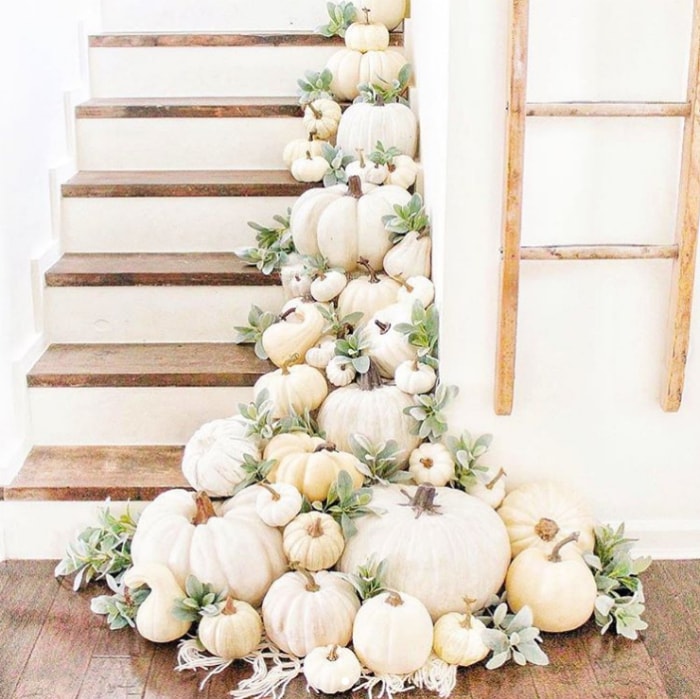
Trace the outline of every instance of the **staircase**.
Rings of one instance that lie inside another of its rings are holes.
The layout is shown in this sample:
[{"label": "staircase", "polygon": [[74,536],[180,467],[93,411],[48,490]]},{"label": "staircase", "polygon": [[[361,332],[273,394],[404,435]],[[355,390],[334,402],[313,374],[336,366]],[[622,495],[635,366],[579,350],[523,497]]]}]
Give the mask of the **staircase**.
[{"label": "staircase", "polygon": [[[16,479],[4,489],[6,558],[57,558],[78,528],[93,520],[96,506],[109,496],[117,508],[131,500],[133,511],[165,489],[186,485],[180,471],[181,447],[203,422],[235,413],[238,403],[251,400],[254,381],[272,365],[256,358],[250,347],[233,344],[235,325],[244,324],[251,303],[276,311],[284,300],[279,280],[242,265],[231,250],[255,240],[247,221],[269,222],[308,187],[293,180],[283,166],[281,152],[288,140],[305,135],[296,96],[296,79],[309,69],[319,70],[343,42],[314,35],[312,29],[325,20],[324,1],[250,3],[228,0],[154,0],[146,6],[131,0],[103,1],[105,32],[88,40],[92,98],[75,109],[78,172],[62,185],[62,258],[45,274],[44,323],[48,347],[27,377],[34,446]],[[397,32],[391,42],[401,47],[404,37]]]}]

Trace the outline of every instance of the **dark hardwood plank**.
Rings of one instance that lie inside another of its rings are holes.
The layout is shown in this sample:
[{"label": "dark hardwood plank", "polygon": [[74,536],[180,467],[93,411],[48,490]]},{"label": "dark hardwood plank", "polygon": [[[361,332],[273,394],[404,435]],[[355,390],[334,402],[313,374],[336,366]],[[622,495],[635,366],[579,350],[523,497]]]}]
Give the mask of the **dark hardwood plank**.
[{"label": "dark hardwood plank", "polygon": [[150,660],[154,653],[156,646],[142,637],[131,627],[117,630],[110,630],[105,622],[100,630],[94,651],[92,655],[93,659],[100,658],[119,658],[146,657]]},{"label": "dark hardwood plank", "polygon": [[51,345],[28,373],[27,380],[29,387],[64,387],[209,386],[252,386],[259,376],[272,369],[271,363],[256,358],[252,346],[223,343],[154,344],[121,344]]},{"label": "dark hardwood plank", "polygon": [[458,674],[458,681],[454,696],[475,699],[492,699],[496,696],[500,699],[538,699],[536,684],[528,667],[523,668],[510,663],[505,666],[496,670],[488,670],[481,664],[461,670]]},{"label": "dark hardwood plank", "polygon": [[109,497],[114,501],[137,500],[152,500],[163,491],[173,488],[189,488],[181,470],[182,446],[40,446],[32,449],[16,477],[5,489],[5,499],[12,500],[73,501],[77,500],[100,501]]},{"label": "dark hardwood plank", "polygon": [[11,697],[25,666],[31,657],[54,600],[59,583],[53,577],[54,561],[7,561],[0,564],[0,637],[4,639],[0,646],[0,697],[7,698]]},{"label": "dark hardwood plank", "polygon": [[233,253],[67,253],[45,273],[45,280],[48,287],[135,286],[276,286],[280,284],[279,275],[264,275],[255,266],[247,265]]},{"label": "dark hardwood plank", "polygon": [[62,196],[69,197],[207,197],[232,196],[298,196],[308,189],[322,185],[297,182],[287,170],[258,170],[192,171],[80,171],[62,185]]},{"label": "dark hardwood plank", "polygon": [[146,689],[142,699],[203,699],[207,695],[199,690],[199,684],[203,678],[204,674],[187,671],[181,672],[175,671],[177,653],[175,644],[158,645],[154,650]]},{"label": "dark hardwood plank", "polygon": [[78,699],[133,699],[142,697],[147,681],[151,660],[150,656],[125,658],[119,657],[93,657],[86,671],[83,682],[78,695]]}]

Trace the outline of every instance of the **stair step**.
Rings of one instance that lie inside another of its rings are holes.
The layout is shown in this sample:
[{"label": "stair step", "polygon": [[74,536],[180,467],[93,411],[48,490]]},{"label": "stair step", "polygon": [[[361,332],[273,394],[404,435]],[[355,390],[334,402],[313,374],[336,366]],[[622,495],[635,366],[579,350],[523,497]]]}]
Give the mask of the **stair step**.
[{"label": "stair step", "polygon": [[278,274],[264,275],[256,267],[247,265],[232,253],[181,253],[159,254],[127,253],[67,253],[46,272],[45,279],[48,287],[151,286],[276,286],[280,283]]},{"label": "stair step", "polygon": [[151,500],[165,490],[188,486],[181,470],[182,446],[133,446],[111,446],[48,446],[32,448],[20,471],[13,481],[4,488],[4,499],[26,501],[97,501],[109,498],[113,501],[128,500]]},{"label": "stair step", "polygon": [[298,197],[309,188],[320,185],[297,182],[287,170],[231,170],[223,171],[201,170],[177,170],[173,171],[80,171],[62,185],[62,197],[105,197],[109,198],[124,197]]},{"label": "stair step", "polygon": [[30,388],[161,387],[251,387],[261,375],[274,368],[269,362],[258,359],[250,346],[222,343],[141,344],[52,344],[27,374],[27,383]]}]

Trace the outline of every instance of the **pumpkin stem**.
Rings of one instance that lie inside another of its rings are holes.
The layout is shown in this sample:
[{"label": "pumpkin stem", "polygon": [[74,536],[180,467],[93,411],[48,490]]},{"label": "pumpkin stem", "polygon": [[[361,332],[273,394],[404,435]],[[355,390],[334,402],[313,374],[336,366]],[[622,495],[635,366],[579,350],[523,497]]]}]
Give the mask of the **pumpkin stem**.
[{"label": "pumpkin stem", "polygon": [[556,563],[561,562],[560,552],[563,547],[564,546],[572,542],[578,541],[580,534],[579,532],[574,532],[556,544],[552,550],[551,554],[548,557],[548,561]]},{"label": "pumpkin stem", "polygon": [[324,535],[321,517],[315,517],[312,524],[307,530],[307,533],[313,538],[318,538]]},{"label": "pumpkin stem", "polygon": [[338,451],[337,447],[334,443],[330,442],[324,442],[318,445],[314,450],[313,453],[317,453],[323,451],[329,451],[334,452]]},{"label": "pumpkin stem", "polygon": [[554,540],[560,529],[556,521],[548,518],[541,518],[535,526],[534,531],[542,540],[548,542]]},{"label": "pumpkin stem", "polygon": [[398,592],[393,591],[389,591],[385,602],[391,606],[395,607],[402,606],[404,602],[401,596]]},{"label": "pumpkin stem", "polygon": [[193,522],[196,525],[206,524],[210,518],[217,516],[210,498],[204,491],[200,491],[195,494],[196,513]]},{"label": "pumpkin stem", "polygon": [[314,117],[317,120],[322,118],[322,113],[319,109],[315,107],[313,103],[309,103],[308,106]]},{"label": "pumpkin stem", "polygon": [[[279,319],[282,321],[286,320],[289,316],[296,312],[297,308],[295,307],[290,307],[279,316]],[[298,280],[298,276],[297,274],[297,278]]]},{"label": "pumpkin stem", "polygon": [[369,282],[374,284],[380,282],[375,270],[371,266],[367,258],[361,257],[356,261],[358,265],[366,269],[370,277]]},{"label": "pumpkin stem", "polygon": [[421,458],[420,460],[420,464],[426,469],[430,469],[434,466],[434,462],[433,459],[427,458]]},{"label": "pumpkin stem", "polygon": [[472,613],[468,612],[463,615],[462,621],[460,622],[460,626],[465,629],[471,629],[473,625],[472,622],[473,618]]},{"label": "pumpkin stem", "polygon": [[366,24],[370,24],[370,19],[369,17],[370,13],[370,9],[366,7],[362,7],[361,10],[363,12],[364,16],[364,23]]},{"label": "pumpkin stem", "polygon": [[360,148],[359,148],[355,150],[358,153],[360,166],[361,168],[365,168],[366,164],[364,157],[364,149]]},{"label": "pumpkin stem", "polygon": [[295,571],[303,575],[306,580],[306,585],[305,589],[310,592],[316,592],[321,589],[310,572],[295,562],[290,564],[290,568]]},{"label": "pumpkin stem", "polygon": [[348,188],[347,195],[358,199],[363,196],[362,187],[362,183],[360,177],[356,175],[352,175],[348,180]]},{"label": "pumpkin stem", "polygon": [[357,381],[357,386],[363,391],[370,391],[378,388],[382,386],[382,379],[375,364],[370,359],[370,365],[368,371],[363,374],[359,374]]},{"label": "pumpkin stem", "polygon": [[373,320],[375,324],[379,329],[381,334],[384,335],[388,333],[392,326],[391,323],[385,323],[377,319]]},{"label": "pumpkin stem", "polygon": [[290,355],[280,368],[281,372],[285,375],[289,374],[289,367],[294,365],[299,362],[300,356],[298,353],[293,353],[295,354]]},{"label": "pumpkin stem", "polygon": [[396,169],[396,167],[396,166],[393,161],[393,160],[386,164],[387,170],[388,168],[389,173],[393,173]]},{"label": "pumpkin stem", "polygon": [[235,599],[230,595],[226,598],[226,602],[220,613],[223,615],[229,616],[233,615],[237,613],[237,609],[235,605]]},{"label": "pumpkin stem", "polygon": [[492,480],[489,481],[484,487],[491,490],[497,483],[500,479],[506,476],[506,472],[503,468],[499,468],[499,470]]},{"label": "pumpkin stem", "polygon": [[316,126],[314,125],[311,130],[310,130],[308,135],[308,139],[307,139],[310,143],[316,140],[317,130]]},{"label": "pumpkin stem", "polygon": [[273,501],[279,501],[281,498],[280,494],[272,487],[267,483],[262,481],[257,484],[266,490],[271,494]]},{"label": "pumpkin stem", "polygon": [[327,657],[327,660],[334,662],[338,660],[338,654],[337,652],[339,648],[338,644],[334,644],[331,649]]},{"label": "pumpkin stem", "polygon": [[386,105],[385,100],[382,94],[377,94],[376,97],[375,106],[382,107]]},{"label": "pumpkin stem", "polygon": [[306,158],[307,160],[311,160],[312,158],[310,150],[307,150],[306,153]]},{"label": "pumpkin stem", "polygon": [[463,598],[467,609],[467,611],[461,624],[462,627],[468,629],[472,628],[473,625],[472,620],[473,622],[472,610],[473,606],[477,599],[471,598],[468,595]]},{"label": "pumpkin stem", "polygon": [[438,512],[440,505],[436,505],[434,502],[437,492],[434,486],[427,484],[422,484],[417,487],[415,494],[412,497],[405,489],[401,489],[401,493],[408,498],[409,502],[400,504],[403,506],[409,506],[414,510],[416,519],[425,513],[432,515],[442,513]]}]

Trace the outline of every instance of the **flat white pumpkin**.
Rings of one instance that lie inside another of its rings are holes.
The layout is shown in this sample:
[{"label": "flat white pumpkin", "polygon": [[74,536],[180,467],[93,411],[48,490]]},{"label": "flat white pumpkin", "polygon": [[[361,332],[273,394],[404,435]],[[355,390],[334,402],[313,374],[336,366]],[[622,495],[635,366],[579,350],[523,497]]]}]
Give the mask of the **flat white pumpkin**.
[{"label": "flat white pumpkin", "polygon": [[456,612],[451,612],[440,617],[435,624],[434,631],[433,649],[436,655],[447,663],[464,667],[470,666],[484,659],[489,654],[489,649],[483,642],[481,633],[486,627],[481,621],[469,613],[463,614]]},{"label": "flat white pumpkin", "polygon": [[214,656],[227,660],[239,659],[247,656],[258,646],[262,637],[262,620],[256,610],[251,605],[228,596],[220,614],[213,616],[203,615],[199,622],[197,635],[204,648]]},{"label": "flat white pumpkin", "polygon": [[336,133],[342,112],[340,105],[332,99],[327,99],[324,98],[315,100],[307,105],[304,110],[303,123],[308,133],[314,135],[318,138],[324,140],[332,139]]},{"label": "flat white pumpkin", "polygon": [[311,133],[307,139],[295,139],[289,142],[285,147],[283,151],[283,162],[287,168],[291,168],[292,163],[299,158],[304,158],[308,152],[313,156],[322,156],[323,152],[323,145],[330,142],[317,138]]},{"label": "flat white pumpkin", "polygon": [[435,295],[435,290],[433,282],[427,277],[420,275],[402,278],[402,283],[401,287],[397,292],[397,301],[410,304],[412,306],[415,300],[419,300],[425,309],[433,303]]},{"label": "flat white pumpkin", "polygon": [[403,391],[411,395],[417,395],[428,392],[435,386],[437,379],[436,371],[430,366],[423,363],[419,363],[415,360],[407,360],[398,365],[394,374],[395,385]]},{"label": "flat white pumpkin", "polygon": [[362,313],[361,324],[367,324],[376,313],[394,304],[400,284],[386,275],[376,273],[374,266],[364,261],[361,263],[368,269],[369,274],[356,277],[349,282],[341,293],[338,300],[338,311],[340,318],[355,312]]},{"label": "flat white pumpkin", "polygon": [[319,274],[315,278],[311,283],[310,290],[311,296],[317,301],[325,303],[333,300],[340,294],[347,284],[347,276],[342,272],[335,270],[330,270]]},{"label": "flat white pumpkin", "polygon": [[362,673],[361,664],[352,650],[334,645],[316,647],[305,656],[303,667],[303,672],[309,686],[318,691],[327,694],[332,694],[349,691],[358,681]]},{"label": "flat white pumpkin", "polygon": [[280,483],[271,484],[265,483],[260,483],[255,487],[258,491],[255,507],[258,514],[264,523],[272,527],[282,527],[287,525],[301,510],[303,503],[303,498],[300,492],[292,484]]},{"label": "flat white pumpkin", "polygon": [[466,488],[466,492],[480,499],[490,506],[496,509],[502,504],[506,494],[506,472],[501,468],[491,467],[485,474],[481,474],[479,480],[474,484]]},{"label": "flat white pumpkin", "polygon": [[403,154],[394,157],[387,167],[387,171],[386,184],[393,184],[407,189],[411,187],[415,184],[420,168],[419,164],[411,157]]},{"label": "flat white pumpkin", "polygon": [[327,160],[321,155],[312,155],[309,150],[304,156],[293,161],[290,168],[292,176],[298,181],[307,183],[320,182],[330,170],[330,166]]},{"label": "flat white pumpkin", "polygon": [[426,483],[438,487],[445,486],[455,477],[455,469],[451,454],[443,444],[426,442],[418,446],[409,456],[409,472],[417,484]]},{"label": "flat white pumpkin", "polygon": [[[397,79],[401,70],[408,61],[400,52],[391,49],[381,50],[373,50],[365,52],[344,48],[333,54],[328,61],[326,67],[333,75],[331,90],[338,100],[345,101],[353,101],[359,94],[358,85],[368,83],[379,83],[383,80],[390,83]],[[373,143],[367,153],[375,145]]]},{"label": "flat white pumpkin", "polygon": [[274,371],[264,374],[256,381],[253,390],[255,399],[264,389],[268,392],[272,407],[272,417],[277,419],[286,417],[294,414],[303,415],[306,410],[312,411],[319,407],[327,395],[328,389],[324,375],[316,368],[303,364],[286,365]]},{"label": "flat white pumpkin", "polygon": [[359,21],[354,22],[346,29],[345,38],[345,44],[347,48],[361,52],[374,51],[383,51],[387,49],[389,45],[389,32],[386,26],[379,22],[374,22],[371,16],[371,12],[368,8],[362,7]]}]

